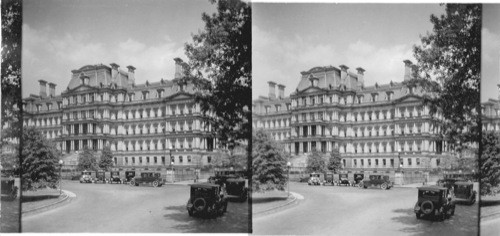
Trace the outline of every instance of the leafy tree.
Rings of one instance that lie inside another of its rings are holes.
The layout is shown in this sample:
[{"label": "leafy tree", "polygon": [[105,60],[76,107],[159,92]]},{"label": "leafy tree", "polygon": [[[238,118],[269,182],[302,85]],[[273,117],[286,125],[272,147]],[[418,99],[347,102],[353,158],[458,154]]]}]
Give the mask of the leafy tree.
[{"label": "leafy tree", "polygon": [[90,149],[86,147],[84,147],[82,151],[79,153],[78,158],[78,170],[86,170],[93,171],[98,170],[98,165],[96,157],[96,154]]},{"label": "leafy tree", "polygon": [[321,155],[320,151],[319,153],[316,149],[313,149],[311,153],[307,158],[307,166],[306,168],[307,172],[311,173],[312,172],[324,172],[326,169],[326,163],[325,158]]},{"label": "leafy tree", "polygon": [[22,162],[22,190],[35,190],[38,188],[47,187],[56,188],[59,178],[58,173],[59,167],[58,169],[59,154],[54,143],[49,140],[39,131],[33,127],[24,127],[22,136],[23,140],[22,155],[23,155]]},{"label": "leafy tree", "polygon": [[430,106],[431,115],[439,111],[443,116],[442,131],[443,138],[453,145],[455,145],[458,152],[467,145],[480,140],[480,124],[479,120],[480,100],[481,38],[481,15],[482,8],[481,4],[445,4],[445,15],[438,16],[432,15],[430,20],[434,26],[433,32],[421,37],[421,45],[414,47],[414,55],[418,62],[413,71],[414,79],[405,84],[412,86],[421,86],[425,91],[430,92],[436,96],[428,96],[424,97],[424,103]]},{"label": "leafy tree", "polygon": [[22,1],[12,0],[2,1],[1,13],[2,45],[1,76],[1,125],[2,129],[1,134],[1,139],[2,145],[12,145],[16,143],[21,145],[15,145],[18,151],[14,151],[14,155],[2,155],[1,160],[5,169],[13,167],[15,162],[19,166],[19,160],[20,147],[22,147],[21,131],[22,124],[21,120],[22,97],[21,92],[21,58],[22,24]]},{"label": "leafy tree", "polygon": [[327,168],[329,171],[333,171],[335,172],[341,169],[342,166],[341,161],[340,155],[338,151],[337,150],[333,150],[335,151],[332,151],[328,160],[327,167]]},{"label": "leafy tree", "polygon": [[109,146],[105,146],[101,154],[101,157],[98,164],[99,168],[107,171],[111,167],[113,166],[113,154]]},{"label": "leafy tree", "polygon": [[[203,92],[197,93],[196,100],[199,104],[204,115],[204,120],[213,127],[215,137],[226,147],[233,149],[238,141],[245,140],[249,144],[251,136],[251,125],[249,121],[251,117],[251,9],[250,4],[239,0],[210,0],[210,2],[217,5],[217,12],[209,15],[203,12],[202,19],[205,23],[205,28],[193,36],[193,42],[185,45],[185,50],[189,60],[189,64],[185,66],[185,76],[180,83],[191,81]],[[250,155],[250,145],[246,153]]]},{"label": "leafy tree", "polygon": [[253,150],[252,153],[252,191],[285,190],[286,182],[287,182],[286,161],[282,152],[275,141],[268,136],[263,130],[258,130],[254,135],[252,141]]},{"label": "leafy tree", "polygon": [[500,137],[493,132],[483,132],[482,143],[482,154],[479,161],[480,163],[480,172],[478,173],[480,180],[480,195],[492,195],[496,194],[499,190],[500,178]]}]

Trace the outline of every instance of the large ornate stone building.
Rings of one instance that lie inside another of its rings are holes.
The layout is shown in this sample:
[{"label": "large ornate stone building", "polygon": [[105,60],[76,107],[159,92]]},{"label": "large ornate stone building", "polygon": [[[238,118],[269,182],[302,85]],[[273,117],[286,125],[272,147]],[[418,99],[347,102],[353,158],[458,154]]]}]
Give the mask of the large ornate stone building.
[{"label": "large ornate stone building", "polygon": [[[409,87],[400,82],[394,82],[364,86],[364,68],[356,68],[356,73],[351,72],[347,66],[343,65],[338,67],[316,67],[301,73],[300,81],[294,92],[288,97],[284,97],[285,86],[269,81],[269,93],[267,97],[261,96],[253,102],[253,129],[266,129],[274,139],[283,144],[286,150],[292,154],[292,162],[294,166],[305,166],[305,158],[314,148],[327,156],[332,152],[340,152],[343,169],[351,171],[404,170],[429,170],[443,166],[442,159],[451,156],[451,147],[440,138],[440,115],[430,116],[428,107],[424,106],[422,102],[423,96],[429,96],[417,87]],[[410,61],[406,59],[403,81],[409,80],[413,66]],[[278,94],[274,91],[277,84]]]},{"label": "large ornate stone building", "polygon": [[[55,94],[56,84],[39,79],[40,94],[25,98],[24,115],[24,126],[35,126],[56,143],[59,150],[68,155],[73,155],[85,147],[99,151],[108,145],[112,150],[115,167],[159,167],[167,165],[200,167],[211,163],[216,151],[216,140],[208,136],[211,128],[203,124],[199,105],[193,102],[195,89],[191,84],[183,84],[179,82],[182,75],[182,59],[175,58],[176,71],[173,79],[135,84],[134,66],[127,66],[128,72],[121,70],[119,65],[113,63],[109,66],[101,64],[84,66],[79,69],[71,71],[71,78],[67,87],[59,96]],[[45,92],[48,86],[49,92]]]}]

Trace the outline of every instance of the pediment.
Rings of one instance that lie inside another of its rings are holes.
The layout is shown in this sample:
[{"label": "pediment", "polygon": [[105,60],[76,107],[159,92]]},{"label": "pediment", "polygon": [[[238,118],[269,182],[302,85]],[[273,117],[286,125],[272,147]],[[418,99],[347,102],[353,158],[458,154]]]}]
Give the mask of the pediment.
[{"label": "pediment", "polygon": [[307,94],[311,93],[322,92],[326,90],[323,89],[318,87],[314,87],[310,86],[301,91],[298,91],[297,94]]},{"label": "pediment", "polygon": [[421,99],[423,98],[417,95],[411,94],[407,95],[406,95],[397,99],[397,101],[402,102],[406,102],[419,101],[423,100]]},{"label": "pediment", "polygon": [[167,97],[169,99],[175,99],[179,100],[186,99],[191,99],[194,95],[184,92],[180,92],[176,93]]},{"label": "pediment", "polygon": [[84,91],[95,90],[95,88],[91,86],[87,85],[80,85],[72,89],[67,90],[67,92],[75,92]]}]

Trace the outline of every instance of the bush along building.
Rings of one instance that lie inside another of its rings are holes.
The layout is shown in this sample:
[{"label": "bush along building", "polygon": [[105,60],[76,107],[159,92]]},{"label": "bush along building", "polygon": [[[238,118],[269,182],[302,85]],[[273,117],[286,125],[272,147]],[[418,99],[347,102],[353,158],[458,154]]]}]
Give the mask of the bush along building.
[{"label": "bush along building", "polygon": [[[431,117],[428,107],[423,105],[422,98],[430,95],[424,93],[420,87],[407,87],[402,81],[364,86],[365,69],[356,67],[356,73],[351,72],[347,66],[342,65],[338,68],[333,66],[315,67],[307,71],[302,72],[298,86],[290,96],[284,97],[285,86],[269,81],[269,93],[267,97],[261,96],[253,102],[253,129],[266,129],[274,139],[283,144],[292,157],[292,171],[306,167],[307,156],[315,149],[327,157],[333,152],[338,152],[341,158],[342,172],[349,173],[349,179],[356,173],[368,174],[372,173],[387,174],[393,178],[397,175],[396,184],[421,181],[431,172],[445,167],[444,162],[455,155],[448,144],[440,136],[440,122],[442,118],[438,113]],[[404,60],[405,69],[403,81],[410,81],[413,65],[411,61]],[[278,88],[278,94],[274,91]]]},{"label": "bush along building", "polygon": [[135,67],[127,65],[127,71],[121,70],[119,65],[112,63],[108,66],[101,64],[84,66],[71,72],[71,78],[66,89],[59,95],[55,95],[56,84],[39,79],[40,91],[39,95],[31,95],[25,99],[24,112],[24,125],[38,127],[48,139],[52,139],[57,144],[57,148],[65,155],[66,166],[76,166],[78,153],[85,147],[94,150],[99,156],[104,147],[109,146],[113,154],[114,168],[122,170],[172,170],[181,171],[210,166],[218,152],[216,139],[210,137],[211,127],[205,125],[202,119],[199,105],[194,102],[195,87],[191,84],[181,84],[183,60],[175,58],[176,71],[173,79],[135,84]]}]

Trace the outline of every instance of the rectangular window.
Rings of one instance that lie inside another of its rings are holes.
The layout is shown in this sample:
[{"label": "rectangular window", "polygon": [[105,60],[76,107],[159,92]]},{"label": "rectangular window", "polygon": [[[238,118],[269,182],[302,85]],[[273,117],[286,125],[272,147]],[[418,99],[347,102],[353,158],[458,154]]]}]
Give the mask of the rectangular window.
[{"label": "rectangular window", "polygon": [[411,158],[408,158],[407,161],[409,166],[413,165],[412,164],[412,162]]},{"label": "rectangular window", "polygon": [[179,163],[183,163],[183,157],[181,156],[179,156]]}]

